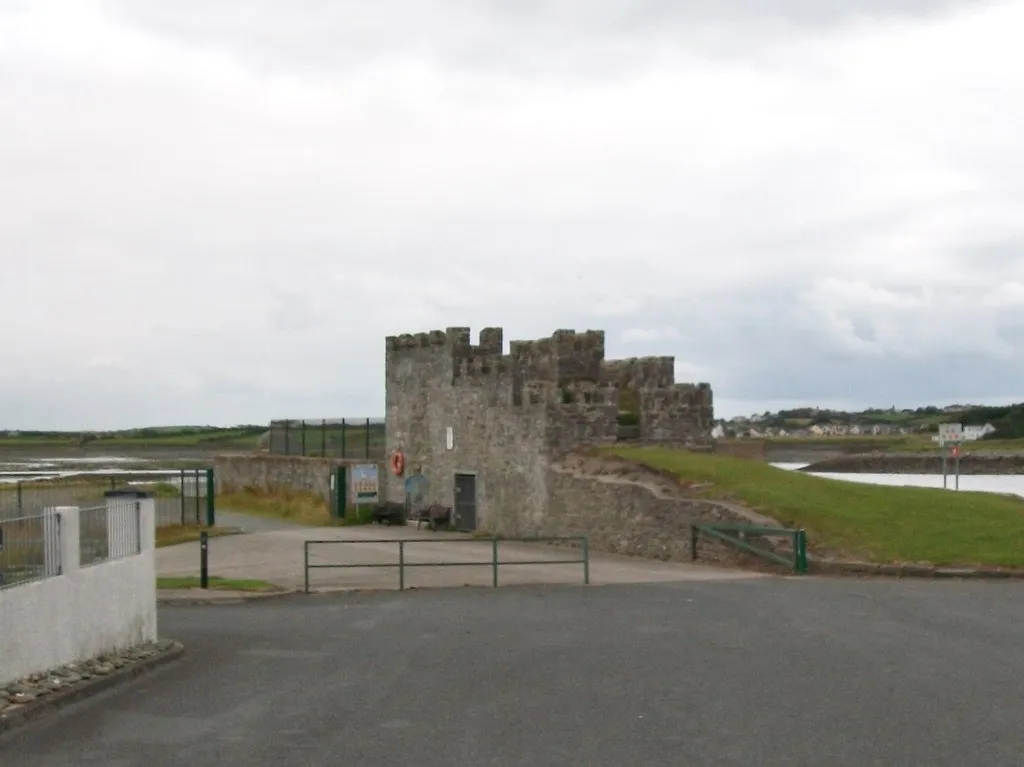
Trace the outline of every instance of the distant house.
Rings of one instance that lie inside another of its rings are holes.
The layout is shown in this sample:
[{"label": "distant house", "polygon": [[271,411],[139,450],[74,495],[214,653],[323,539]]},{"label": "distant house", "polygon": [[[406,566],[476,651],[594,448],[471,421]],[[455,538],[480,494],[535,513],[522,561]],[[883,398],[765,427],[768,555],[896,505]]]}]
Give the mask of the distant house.
[{"label": "distant house", "polygon": [[963,439],[966,441],[978,440],[996,431],[995,427],[988,423],[982,426],[974,425],[965,425],[963,428]]},{"label": "distant house", "polygon": [[725,434],[725,428],[720,424],[716,424],[711,431],[711,437],[715,439],[721,439]]}]

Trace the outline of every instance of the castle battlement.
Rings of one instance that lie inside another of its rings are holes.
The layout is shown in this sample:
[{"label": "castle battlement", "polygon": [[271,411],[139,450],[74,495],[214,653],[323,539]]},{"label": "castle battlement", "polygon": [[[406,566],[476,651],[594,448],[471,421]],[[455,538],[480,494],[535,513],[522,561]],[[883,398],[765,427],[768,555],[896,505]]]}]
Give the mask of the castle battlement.
[{"label": "castle battlement", "polygon": [[708,383],[675,383],[675,357],[659,356],[605,360],[605,331],[560,329],[547,338],[511,341],[509,354],[503,354],[503,328],[491,327],[480,330],[478,344],[472,344],[470,327],[451,327],[442,330],[388,337],[385,342],[389,358],[394,359],[411,352],[443,355],[451,367],[451,383],[462,386],[491,385],[500,378],[511,386],[511,404],[516,406],[539,405],[561,405],[569,409],[598,405],[619,405],[621,393],[627,390],[637,395],[643,408],[665,408],[678,413],[712,408],[711,389]]}]

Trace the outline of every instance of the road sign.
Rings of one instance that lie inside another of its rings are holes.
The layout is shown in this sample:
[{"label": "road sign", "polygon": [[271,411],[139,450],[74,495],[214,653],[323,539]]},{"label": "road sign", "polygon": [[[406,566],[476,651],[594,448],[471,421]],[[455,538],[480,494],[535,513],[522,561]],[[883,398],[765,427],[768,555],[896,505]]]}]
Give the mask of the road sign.
[{"label": "road sign", "polygon": [[352,465],[351,472],[351,480],[353,501],[355,505],[379,503],[379,485],[378,466],[373,464]]},{"label": "road sign", "polygon": [[954,458],[955,458],[959,457],[960,453],[960,446],[955,444],[952,448],[951,453]]},{"label": "road sign", "polygon": [[944,423],[939,425],[938,430],[938,440],[940,447],[949,444],[956,444],[963,441],[963,426],[959,423]]}]

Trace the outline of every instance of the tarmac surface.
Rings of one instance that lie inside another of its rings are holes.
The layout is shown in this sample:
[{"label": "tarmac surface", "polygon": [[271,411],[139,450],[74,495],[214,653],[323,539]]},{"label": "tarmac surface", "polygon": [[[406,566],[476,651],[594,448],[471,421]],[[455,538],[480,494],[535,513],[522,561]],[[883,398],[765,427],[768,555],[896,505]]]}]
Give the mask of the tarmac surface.
[{"label": "tarmac surface", "polygon": [[186,657],[161,671],[72,706],[0,739],[0,763],[29,767],[190,767],[480,766],[792,765],[938,767],[969,764],[997,767],[1024,764],[1024,591],[1018,583],[761,578],[735,581],[684,581],[585,588],[560,586],[296,595],[238,605],[161,608],[161,634],[185,642]]},{"label": "tarmac surface", "polygon": [[[309,547],[311,565],[360,564],[372,567],[330,569],[317,566],[309,572],[311,591],[398,589],[399,539],[404,541],[405,588],[492,586],[493,543],[463,534],[417,529],[415,524],[400,526],[307,527],[240,514],[218,513],[218,524],[246,529],[247,534],[210,538],[208,551],[210,575],[224,578],[262,580],[286,590],[305,589],[304,541],[319,541]],[[583,584],[584,574],[581,549],[540,544],[501,542],[499,546],[499,585]],[[591,552],[589,572],[591,584],[636,583],[690,580],[743,580],[767,577],[760,573],[701,564],[664,562],[651,559]],[[200,557],[198,541],[156,550],[158,576],[198,576]],[[453,562],[475,563],[469,566],[449,566]]]}]

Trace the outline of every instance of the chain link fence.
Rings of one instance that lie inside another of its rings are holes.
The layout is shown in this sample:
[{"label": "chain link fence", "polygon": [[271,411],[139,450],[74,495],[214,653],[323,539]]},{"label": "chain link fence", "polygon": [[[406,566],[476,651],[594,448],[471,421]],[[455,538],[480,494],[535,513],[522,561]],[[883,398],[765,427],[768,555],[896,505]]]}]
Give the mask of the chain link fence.
[{"label": "chain link fence", "polygon": [[330,419],[274,420],[270,425],[268,450],[270,454],[353,459],[382,460],[385,456],[385,422],[384,418],[340,419]]}]

